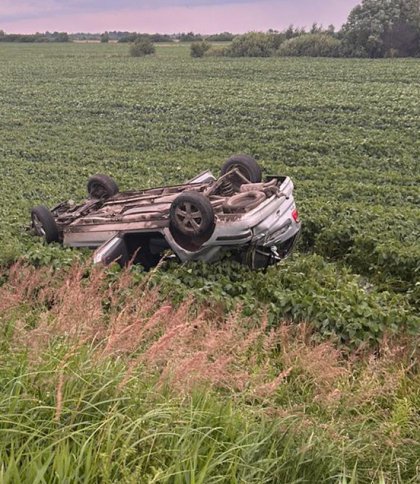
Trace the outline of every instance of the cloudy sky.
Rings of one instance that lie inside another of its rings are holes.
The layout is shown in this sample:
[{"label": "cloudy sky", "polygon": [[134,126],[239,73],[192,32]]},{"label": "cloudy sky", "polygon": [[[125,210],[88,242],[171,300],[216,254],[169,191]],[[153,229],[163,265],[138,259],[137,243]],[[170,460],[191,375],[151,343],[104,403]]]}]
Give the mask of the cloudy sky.
[{"label": "cloudy sky", "polygon": [[0,0],[0,28],[7,32],[32,33],[36,31],[59,31],[78,32],[82,31],[97,32],[108,30],[120,30],[169,33],[194,30],[195,32],[208,33],[225,31],[242,32],[253,30],[282,29],[291,24],[299,26],[310,26],[314,21],[326,26],[332,23],[338,27],[345,21],[349,11],[361,0],[171,0]]}]

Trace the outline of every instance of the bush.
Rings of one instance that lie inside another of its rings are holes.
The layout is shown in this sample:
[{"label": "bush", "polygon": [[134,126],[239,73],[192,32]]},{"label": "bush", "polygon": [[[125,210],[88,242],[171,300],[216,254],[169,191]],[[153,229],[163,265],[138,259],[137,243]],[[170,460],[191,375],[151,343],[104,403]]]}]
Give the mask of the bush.
[{"label": "bush", "polygon": [[290,39],[281,44],[277,52],[281,56],[298,56],[321,57],[339,57],[341,54],[341,41],[327,34],[308,34]]},{"label": "bush", "polygon": [[130,55],[133,57],[143,57],[147,55],[151,55],[155,53],[155,47],[151,40],[147,38],[138,38],[130,47]]},{"label": "bush", "polygon": [[193,42],[191,45],[191,56],[195,58],[200,58],[204,56],[206,52],[210,50],[211,46],[211,44],[205,41],[201,41],[197,42]]},{"label": "bush", "polygon": [[103,43],[108,43],[109,41],[109,34],[106,32],[102,34],[100,38],[100,42]]},{"label": "bush", "polygon": [[212,46],[205,54],[206,57],[221,57],[225,56],[227,52],[227,48],[222,46]]},{"label": "bush", "polygon": [[226,54],[232,57],[268,57],[272,56],[276,49],[276,35],[259,32],[250,32],[248,33],[234,38],[231,45],[226,49]]}]

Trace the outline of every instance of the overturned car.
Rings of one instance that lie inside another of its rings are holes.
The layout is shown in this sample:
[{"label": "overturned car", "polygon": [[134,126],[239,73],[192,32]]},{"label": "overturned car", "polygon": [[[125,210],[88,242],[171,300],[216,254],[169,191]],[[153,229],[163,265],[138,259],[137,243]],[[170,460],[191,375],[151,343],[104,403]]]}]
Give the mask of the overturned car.
[{"label": "overturned car", "polygon": [[44,238],[47,243],[62,242],[65,246],[95,248],[94,262],[106,264],[116,261],[121,264],[140,263],[146,268],[154,267],[169,249],[183,262],[192,260],[215,261],[227,253],[237,260],[255,269],[264,268],[285,258],[291,253],[299,236],[301,225],[293,196],[293,184],[290,178],[285,176],[268,176],[263,180],[260,166],[252,157],[245,155],[234,155],[222,165],[220,176],[216,179],[210,171],[206,171],[184,184],[136,191],[120,192],[115,181],[106,175],[95,175],[90,178],[87,186],[89,198],[79,205],[71,201],[61,203],[50,210],[44,206],[34,207],[31,214],[32,229],[35,234]]}]

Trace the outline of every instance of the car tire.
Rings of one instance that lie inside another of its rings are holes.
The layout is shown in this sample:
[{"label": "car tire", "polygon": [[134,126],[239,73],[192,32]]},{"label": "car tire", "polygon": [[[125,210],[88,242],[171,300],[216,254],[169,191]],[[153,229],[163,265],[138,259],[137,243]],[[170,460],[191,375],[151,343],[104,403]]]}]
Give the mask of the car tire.
[{"label": "car tire", "polygon": [[264,192],[260,191],[248,191],[246,192],[239,193],[227,199],[223,207],[226,212],[230,213],[243,212],[247,212],[255,208],[263,202],[267,198]]},{"label": "car tire", "polygon": [[32,226],[36,234],[37,235],[44,238],[47,243],[58,242],[59,240],[59,232],[58,227],[53,216],[51,212],[47,207],[43,206],[38,206],[32,209],[31,214]]},{"label": "car tire", "polygon": [[88,193],[90,198],[95,199],[108,199],[117,194],[119,190],[117,183],[109,176],[100,174],[95,175],[90,177],[88,181],[87,188]]},{"label": "car tire", "polygon": [[274,263],[273,257],[269,250],[263,247],[252,247],[242,253],[240,262],[247,267],[252,270],[265,270]]},{"label": "car tire", "polygon": [[238,169],[241,173],[244,176],[252,183],[260,183],[262,179],[262,173],[261,168],[257,162],[253,157],[246,155],[241,154],[239,155],[235,155],[231,157],[222,165],[221,172],[222,176],[226,174],[230,171],[234,169]]},{"label": "car tire", "polygon": [[178,196],[172,203],[170,210],[170,224],[172,229],[184,235],[192,237],[200,237],[210,235],[213,233],[215,225],[214,218],[214,210],[209,200],[201,193],[190,191],[192,192],[185,192]]}]

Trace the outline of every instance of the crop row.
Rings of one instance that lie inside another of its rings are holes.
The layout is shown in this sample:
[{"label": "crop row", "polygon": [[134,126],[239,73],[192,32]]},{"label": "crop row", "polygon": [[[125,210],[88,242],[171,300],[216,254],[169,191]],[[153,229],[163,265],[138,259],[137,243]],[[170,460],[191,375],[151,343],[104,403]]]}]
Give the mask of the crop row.
[{"label": "crop row", "polygon": [[123,189],[180,182],[208,167],[216,171],[226,157],[235,152],[249,152],[258,158],[266,173],[288,174],[293,178],[304,227],[300,251],[314,252],[365,277],[381,291],[401,292],[413,305],[417,304],[419,267],[420,136],[418,60],[258,59],[190,59],[187,47],[159,47],[155,59],[132,59],[122,45],[0,45],[2,68],[0,75],[1,138],[0,155],[1,194],[0,261],[4,263],[30,251],[48,259],[50,255],[23,232],[31,206],[40,203],[52,205],[63,199],[85,197],[85,182],[92,173],[105,172],[115,177]]}]

